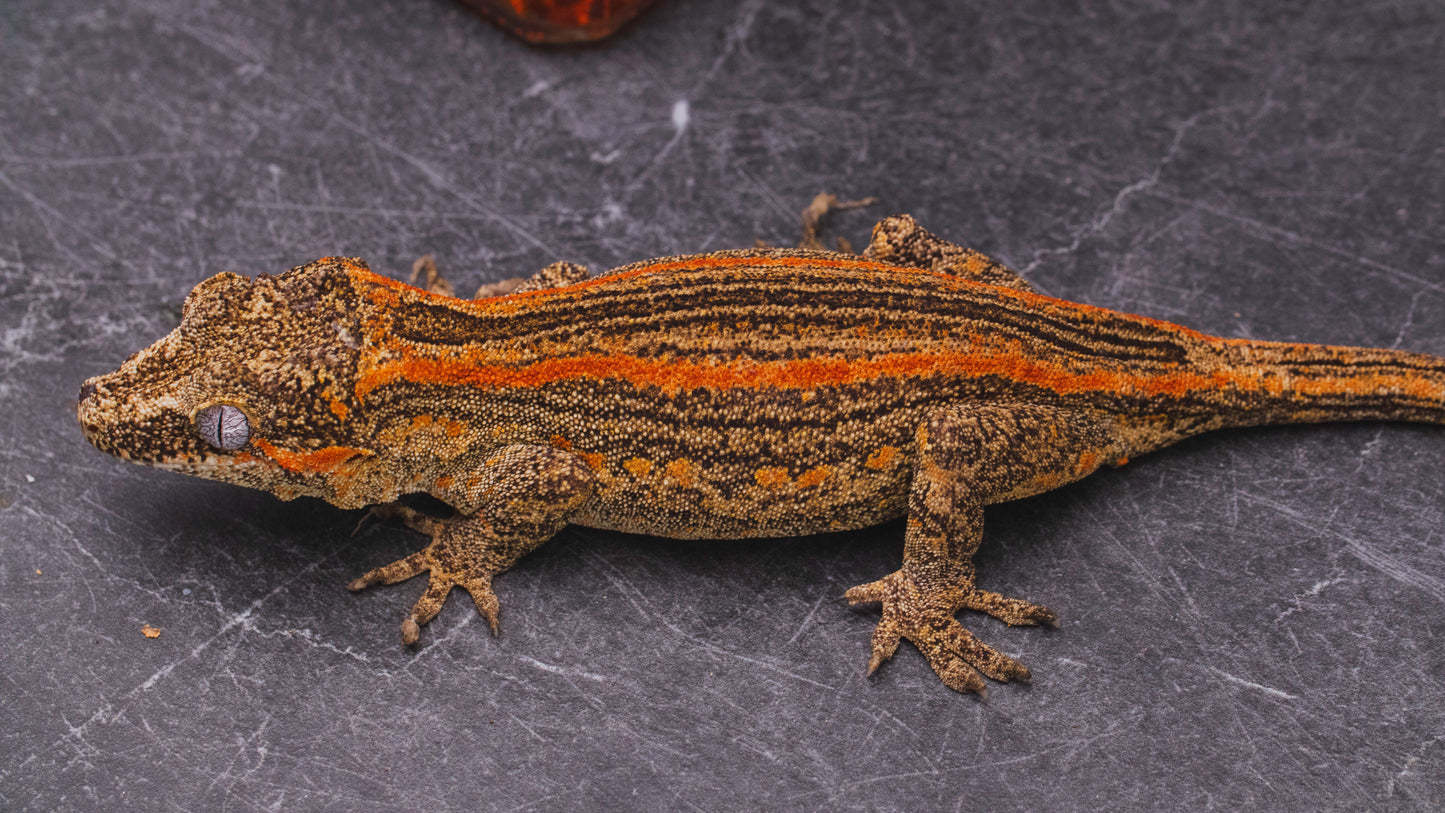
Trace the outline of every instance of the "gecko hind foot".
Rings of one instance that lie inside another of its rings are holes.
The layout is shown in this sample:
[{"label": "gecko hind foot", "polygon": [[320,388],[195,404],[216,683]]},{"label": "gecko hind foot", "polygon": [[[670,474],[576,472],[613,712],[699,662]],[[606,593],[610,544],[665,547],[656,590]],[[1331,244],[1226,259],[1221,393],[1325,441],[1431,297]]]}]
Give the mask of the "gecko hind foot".
[{"label": "gecko hind foot", "polygon": [[439,613],[453,587],[460,587],[470,594],[478,611],[487,621],[494,635],[499,634],[499,601],[491,586],[492,574],[473,567],[448,566],[443,539],[439,539],[423,550],[379,568],[373,569],[349,584],[348,589],[358,591],[377,584],[393,584],[408,580],[423,573],[429,573],[428,585],[424,594],[416,602],[410,615],[402,624],[403,643],[410,645],[419,640],[420,626],[427,623]]},{"label": "gecko hind foot", "polygon": [[952,616],[961,607],[983,610],[1011,624],[1051,623],[1054,615],[1043,607],[985,591],[971,591],[961,599],[954,590],[925,590],[899,570],[881,580],[851,588],[845,595],[850,604],[881,602],[883,615],[872,638],[869,675],[894,654],[901,639],[906,638],[916,646],[945,685],[961,693],[974,692],[985,698],[987,691],[983,676],[1006,683],[1011,680],[1029,683],[1032,674],[1025,666],[980,641]]}]

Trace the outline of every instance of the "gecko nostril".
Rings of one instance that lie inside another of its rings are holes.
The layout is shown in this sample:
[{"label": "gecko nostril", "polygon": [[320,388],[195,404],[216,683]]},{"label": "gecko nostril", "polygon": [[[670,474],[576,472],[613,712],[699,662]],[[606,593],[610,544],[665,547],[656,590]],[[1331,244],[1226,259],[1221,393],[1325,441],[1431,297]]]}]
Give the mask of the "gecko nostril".
[{"label": "gecko nostril", "polygon": [[79,396],[79,401],[83,402],[89,399],[98,389],[96,384],[92,380],[87,380],[80,389]]}]

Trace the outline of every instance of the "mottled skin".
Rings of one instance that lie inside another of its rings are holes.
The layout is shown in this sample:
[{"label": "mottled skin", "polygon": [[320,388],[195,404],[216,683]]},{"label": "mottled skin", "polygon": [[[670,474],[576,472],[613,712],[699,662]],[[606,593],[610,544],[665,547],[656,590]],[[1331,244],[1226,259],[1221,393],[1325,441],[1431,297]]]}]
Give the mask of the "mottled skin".
[{"label": "mottled skin", "polygon": [[[1053,623],[1048,609],[976,588],[971,558],[981,541],[983,506],[1043,492],[1204,430],[1265,423],[1375,419],[1445,423],[1445,359],[1402,352],[1219,339],[1166,323],[1041,296],[1013,272],[976,252],[940,240],[902,215],[880,222],[864,255],[770,248],[643,261],[590,280],[579,267],[559,262],[504,294],[467,302],[374,276],[359,259],[330,258],[256,281],[223,273],[195,287],[176,331],[82,388],[78,415],[87,438],[99,448],[132,460],[262,489],[285,499],[312,494],[345,508],[391,502],[404,493],[428,492],[455,507],[456,517],[436,520],[391,504],[381,509],[433,537],[427,549],[359,578],[352,589],[430,574],[429,587],[402,628],[407,643],[437,613],[453,585],[466,588],[495,630],[499,607],[490,580],[569,523],[680,538],[776,537],[862,527],[908,515],[902,569],[846,593],[852,603],[882,602],[882,619],[873,638],[871,671],[906,638],[918,645],[947,686],[983,693],[983,677],[1027,680],[1028,669],[975,639],[953,617],[962,608],[980,610],[1012,624]],[[243,431],[229,448],[197,427],[222,407]]]}]

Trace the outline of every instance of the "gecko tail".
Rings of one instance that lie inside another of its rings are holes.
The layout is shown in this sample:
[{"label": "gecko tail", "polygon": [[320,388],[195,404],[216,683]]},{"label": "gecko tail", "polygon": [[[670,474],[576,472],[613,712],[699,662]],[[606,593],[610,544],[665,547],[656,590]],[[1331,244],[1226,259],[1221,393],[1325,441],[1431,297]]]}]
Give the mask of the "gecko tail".
[{"label": "gecko tail", "polygon": [[1232,385],[1224,389],[1221,413],[1224,425],[1234,426],[1345,421],[1399,421],[1445,425],[1445,358],[1397,350],[1225,339],[1218,347],[1222,367],[1231,371]]}]

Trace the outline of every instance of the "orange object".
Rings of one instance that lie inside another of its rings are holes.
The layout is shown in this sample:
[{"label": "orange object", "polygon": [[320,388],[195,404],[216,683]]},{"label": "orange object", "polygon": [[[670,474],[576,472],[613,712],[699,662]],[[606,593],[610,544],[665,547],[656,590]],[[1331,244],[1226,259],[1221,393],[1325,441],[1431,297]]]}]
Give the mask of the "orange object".
[{"label": "orange object", "polygon": [[540,44],[559,44],[595,41],[608,37],[657,0],[460,0],[480,12],[508,31],[530,42]]}]

